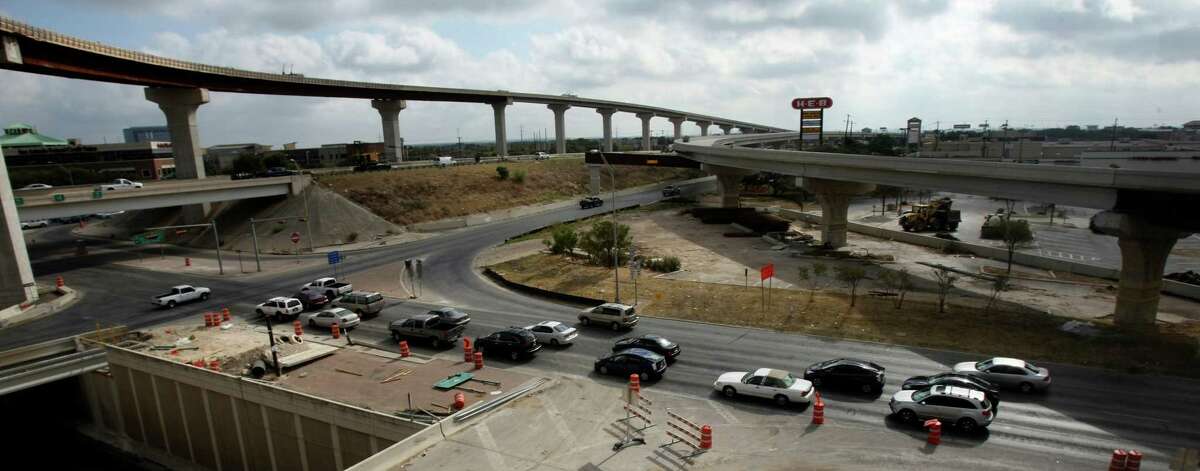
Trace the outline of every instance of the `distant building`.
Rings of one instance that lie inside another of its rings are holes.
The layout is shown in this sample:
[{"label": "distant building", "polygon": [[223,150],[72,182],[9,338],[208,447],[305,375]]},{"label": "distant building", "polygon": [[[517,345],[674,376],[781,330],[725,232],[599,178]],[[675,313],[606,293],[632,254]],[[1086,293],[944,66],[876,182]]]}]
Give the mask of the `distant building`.
[{"label": "distant building", "polygon": [[12,149],[65,147],[69,145],[69,141],[62,139],[43,135],[38,133],[34,126],[24,123],[14,123],[4,128],[4,133],[0,138],[0,146]]},{"label": "distant building", "polygon": [[1087,125],[1086,128],[1089,131],[1097,131],[1099,128],[1099,126],[1097,125]]},{"label": "distant building", "polygon": [[134,143],[160,141],[171,141],[169,129],[165,126],[137,126],[123,129],[124,143]]},{"label": "distant building", "polygon": [[205,149],[203,158],[206,164],[214,167],[219,170],[229,168],[237,158],[243,155],[252,155],[259,156],[271,150],[271,146],[254,143],[244,143],[240,144],[227,144],[211,146]]},{"label": "distant building", "polygon": [[1200,120],[1194,120],[1185,123],[1181,126],[1186,130],[1195,131],[1200,130]]},{"label": "distant building", "polygon": [[365,162],[373,162],[382,160],[385,147],[383,142],[373,142],[367,143],[359,141],[351,143],[325,144],[320,147],[320,159],[323,166],[332,166],[346,164],[350,165]]},{"label": "distant building", "polygon": [[15,152],[6,150],[6,163],[11,173],[26,172],[34,172],[40,169],[57,169],[68,167],[90,170],[112,178],[155,179],[173,178],[175,170],[172,147],[170,142],[140,142],[142,143],[99,144],[91,145],[17,148]]}]

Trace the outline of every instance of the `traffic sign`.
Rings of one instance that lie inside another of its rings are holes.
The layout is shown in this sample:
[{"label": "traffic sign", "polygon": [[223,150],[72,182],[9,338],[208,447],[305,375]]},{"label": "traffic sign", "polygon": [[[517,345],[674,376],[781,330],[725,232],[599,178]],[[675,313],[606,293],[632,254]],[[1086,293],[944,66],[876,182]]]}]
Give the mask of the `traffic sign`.
[{"label": "traffic sign", "polygon": [[774,267],[773,263],[770,263],[760,268],[760,279],[765,280],[774,276]]},{"label": "traffic sign", "polygon": [[293,244],[297,244],[301,241],[301,237],[299,232],[293,232],[290,237],[290,241],[291,240]]},{"label": "traffic sign", "polygon": [[809,98],[796,98],[792,100],[791,105],[793,109],[801,110],[808,109],[823,109],[832,107],[832,99],[828,97],[811,97]]},{"label": "traffic sign", "polygon": [[134,235],[132,241],[137,245],[143,245],[149,243],[160,243],[164,241],[164,232],[160,230],[161,231],[155,231]]},{"label": "traffic sign", "polygon": [[802,112],[801,118],[805,120],[814,119],[818,119],[816,120],[822,119],[822,112],[818,110],[806,110]]},{"label": "traffic sign", "polygon": [[66,199],[65,195],[61,194],[54,194],[52,199],[56,202],[62,202],[66,200]]},{"label": "traffic sign", "polygon": [[22,197],[15,197],[15,202],[16,206],[22,206],[24,203],[24,198]]},{"label": "traffic sign", "polygon": [[341,262],[341,256],[340,251],[332,251],[327,254],[328,264],[333,265],[337,264]]}]

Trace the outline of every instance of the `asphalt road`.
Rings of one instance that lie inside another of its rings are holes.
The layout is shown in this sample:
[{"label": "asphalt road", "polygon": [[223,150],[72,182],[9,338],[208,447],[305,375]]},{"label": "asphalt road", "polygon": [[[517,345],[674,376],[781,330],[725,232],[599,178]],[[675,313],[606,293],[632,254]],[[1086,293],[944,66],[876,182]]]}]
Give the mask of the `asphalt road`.
[{"label": "asphalt road", "polygon": [[[1054,467],[1054,456],[1102,459],[1114,448],[1132,448],[1148,453],[1148,461],[1164,463],[1178,448],[1200,444],[1200,406],[1196,406],[1200,382],[1178,378],[1119,374],[1100,370],[1050,364],[1055,383],[1048,394],[1003,393],[997,419],[986,433],[968,436],[949,431],[943,440],[951,446],[980,447],[981,456],[994,456],[1002,462],[1005,446],[1046,453],[1042,469]],[[946,370],[953,363],[977,358],[964,354],[672,320],[644,318],[636,333],[659,333],[681,344],[682,358],[669,369],[664,379],[647,387],[716,399],[710,385],[720,372],[772,367],[799,372],[812,363],[829,358],[854,357],[870,360],[887,367],[887,385],[881,397],[865,397],[845,392],[825,391],[827,423],[892,429],[896,432],[923,436],[921,429],[887,420],[887,400],[906,377]],[[35,263],[37,273],[63,271],[86,295],[80,304],[53,317],[0,332],[0,349],[89,330],[97,321],[138,327],[199,314],[216,306],[229,306],[236,312],[249,312],[253,305],[270,296],[291,293],[308,280],[329,273],[325,267],[305,268],[283,273],[224,280],[107,266],[113,258],[130,255],[116,252],[75,260],[48,260]],[[425,286],[473,315],[467,334],[475,338],[506,326],[519,326],[550,319],[574,323],[577,309],[512,293],[491,283],[471,267],[477,253],[510,237],[555,222],[603,212],[610,203],[601,208],[586,211],[570,208],[464,230],[404,245],[351,254],[343,269],[352,279],[357,272],[413,257],[425,257]],[[488,358],[492,366],[516,366],[590,376],[594,359],[608,351],[614,339],[624,334],[590,328],[584,329],[576,345],[559,349],[547,347],[533,359],[515,363]],[[427,310],[433,303],[391,299],[389,307],[378,317],[365,322],[351,334],[357,342],[395,348],[385,329],[387,322]],[[168,285],[190,283],[212,287],[215,294],[209,305],[188,305],[169,311],[151,309],[147,300]],[[774,407],[762,402],[718,399],[731,407],[761,409]],[[622,204],[647,203],[659,198],[654,191],[622,198]],[[415,352],[461,358],[459,349],[438,351],[416,343]],[[794,408],[777,412],[798,416],[806,411]],[[622,382],[620,378],[596,377],[597,381]]]}]

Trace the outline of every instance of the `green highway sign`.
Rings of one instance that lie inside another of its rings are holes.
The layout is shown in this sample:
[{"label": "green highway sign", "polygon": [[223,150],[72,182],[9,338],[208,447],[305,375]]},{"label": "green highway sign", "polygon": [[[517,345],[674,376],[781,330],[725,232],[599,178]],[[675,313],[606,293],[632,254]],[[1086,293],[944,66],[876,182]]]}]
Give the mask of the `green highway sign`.
[{"label": "green highway sign", "polygon": [[54,194],[53,196],[53,200],[57,202],[62,202],[66,200],[65,195],[61,194]]},{"label": "green highway sign", "polygon": [[16,206],[21,206],[24,204],[24,200],[23,197],[15,197],[15,202]]},{"label": "green highway sign", "polygon": [[99,199],[103,198],[103,192],[100,190],[94,190],[92,194],[92,198],[95,199]]},{"label": "green highway sign", "polygon": [[133,236],[132,241],[137,245],[143,245],[149,243],[160,243],[164,241],[164,231],[154,231],[135,235]]}]

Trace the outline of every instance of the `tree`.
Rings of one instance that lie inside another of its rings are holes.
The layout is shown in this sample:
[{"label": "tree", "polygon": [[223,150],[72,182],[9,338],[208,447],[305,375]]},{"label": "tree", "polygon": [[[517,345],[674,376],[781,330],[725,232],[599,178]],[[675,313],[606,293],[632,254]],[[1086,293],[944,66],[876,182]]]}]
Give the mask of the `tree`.
[{"label": "tree", "polygon": [[288,158],[283,152],[268,152],[262,156],[261,160],[263,165],[268,168],[275,167],[281,167],[293,170],[299,169],[299,166],[293,160]]},{"label": "tree", "polygon": [[866,278],[866,272],[861,266],[839,266],[835,268],[835,278],[844,284],[850,291],[850,308],[855,306],[857,288],[861,281]]},{"label": "tree", "polygon": [[231,169],[234,174],[242,173],[257,174],[264,172],[266,167],[262,159],[255,155],[250,153],[243,153],[233,161]]},{"label": "tree", "polygon": [[495,168],[498,175],[498,180],[506,180],[509,176],[509,169],[505,166],[499,166]]},{"label": "tree", "polygon": [[809,299],[810,304],[814,299],[815,293],[823,284],[822,278],[827,272],[827,266],[823,263],[819,262],[815,262],[809,267],[802,266],[798,267],[798,276],[801,281],[808,285],[810,294]]},{"label": "tree", "polygon": [[897,285],[897,294],[898,294],[895,305],[895,309],[901,309],[906,295],[913,287],[912,279],[911,275],[906,268],[903,268],[896,273]]},{"label": "tree", "polygon": [[571,254],[578,244],[579,239],[578,235],[571,227],[564,225],[558,225],[551,229],[551,239],[542,240],[550,249],[553,254]]},{"label": "tree", "polygon": [[[592,263],[611,267],[613,262],[614,239],[613,222],[605,220],[595,223],[590,230],[583,234],[578,243],[579,247],[587,253]],[[621,263],[627,255],[628,249],[632,243],[629,234],[629,226],[618,223],[616,233],[616,242],[615,247],[618,259],[616,263]]]},{"label": "tree", "polygon": [[1013,259],[1016,249],[1030,246],[1034,239],[1034,235],[1027,221],[1023,220],[1011,221],[1007,215],[1002,222],[1003,238],[1003,242],[1007,251],[1007,261],[1006,276],[1011,274]]},{"label": "tree", "polygon": [[955,273],[944,267],[939,267],[933,268],[935,280],[937,284],[937,289],[939,313],[945,313],[945,302],[950,290],[954,287],[954,285],[959,278]]},{"label": "tree", "polygon": [[991,309],[1001,293],[1007,289],[1009,282],[1009,276],[1005,274],[1003,275],[998,275],[993,278],[990,286],[991,290],[991,294],[988,303],[985,308],[985,312],[990,312]]},{"label": "tree", "polygon": [[892,156],[896,155],[895,149],[896,145],[895,140],[890,136],[886,134],[877,134],[870,139],[867,146],[867,150],[871,152],[872,154]]}]

